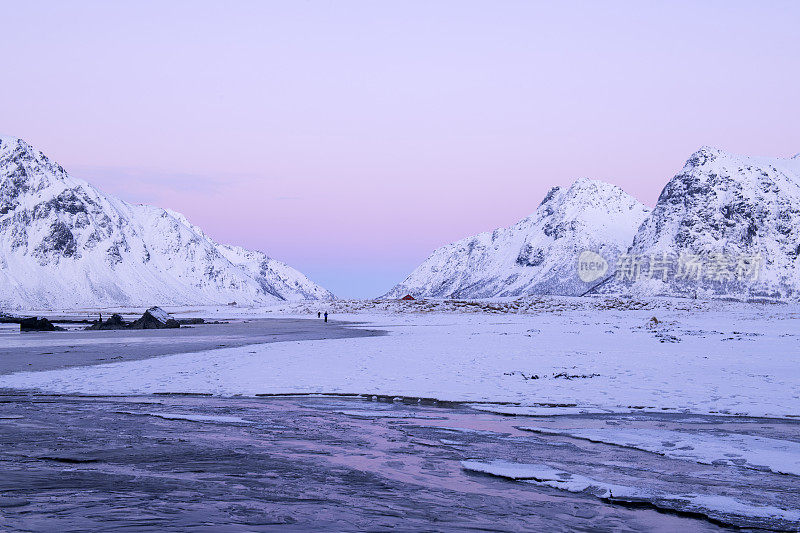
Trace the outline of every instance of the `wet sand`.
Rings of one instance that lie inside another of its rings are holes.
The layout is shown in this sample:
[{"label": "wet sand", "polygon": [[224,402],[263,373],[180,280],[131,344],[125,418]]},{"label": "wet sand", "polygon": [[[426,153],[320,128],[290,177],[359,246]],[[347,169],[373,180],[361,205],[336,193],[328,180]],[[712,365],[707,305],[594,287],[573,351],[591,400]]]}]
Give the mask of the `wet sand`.
[{"label": "wet sand", "polygon": [[35,332],[19,333],[17,324],[10,324],[0,329],[0,375],[21,371],[38,371],[142,359],[159,356],[276,342],[376,336],[387,334],[380,330],[362,328],[354,323],[305,319],[266,318],[230,321],[226,324],[204,324],[182,327],[178,329],[153,330],[82,331],[75,326],[68,326],[70,330],[57,332]]}]

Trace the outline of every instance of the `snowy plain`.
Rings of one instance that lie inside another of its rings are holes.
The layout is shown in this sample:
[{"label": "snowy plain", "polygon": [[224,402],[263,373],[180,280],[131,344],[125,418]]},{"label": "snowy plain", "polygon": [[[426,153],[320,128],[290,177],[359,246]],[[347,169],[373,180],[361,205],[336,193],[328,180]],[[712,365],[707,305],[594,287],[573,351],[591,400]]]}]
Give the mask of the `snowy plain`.
[{"label": "snowy plain", "polygon": [[641,301],[610,298],[546,298],[492,301],[376,301],[292,302],[265,308],[216,308],[170,309],[176,316],[316,318],[317,311],[331,311],[331,318],[389,331],[389,335],[378,337],[285,342],[165,356],[133,362],[42,372],[23,372],[0,377],[0,387],[31,389],[51,392],[124,395],[171,392],[206,393],[224,396],[293,393],[376,394],[507,405],[483,406],[510,414],[557,413],[645,410],[790,418],[800,417],[800,327],[800,310],[796,305],[671,299]]}]

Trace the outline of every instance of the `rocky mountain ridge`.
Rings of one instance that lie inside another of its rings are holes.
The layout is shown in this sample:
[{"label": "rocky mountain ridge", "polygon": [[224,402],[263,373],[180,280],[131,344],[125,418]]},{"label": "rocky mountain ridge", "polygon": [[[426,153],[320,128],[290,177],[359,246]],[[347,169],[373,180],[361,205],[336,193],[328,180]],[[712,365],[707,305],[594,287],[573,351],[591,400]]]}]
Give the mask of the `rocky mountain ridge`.
[{"label": "rocky mountain ridge", "polygon": [[223,304],[235,301],[241,304],[261,304],[284,300],[333,298],[332,294],[292,268],[263,254],[217,243],[177,212],[150,206],[129,204],[69,175],[65,169],[20,139],[4,137],[0,139],[0,306],[4,308],[78,308],[82,307]]},{"label": "rocky mountain ridge", "polygon": [[577,264],[580,253],[589,250],[605,258],[611,269],[617,257],[626,251],[637,229],[649,212],[645,206],[617,187],[597,180],[579,179],[567,188],[554,187],[547,193],[534,214],[509,227],[479,234],[439,248],[404,280],[384,296],[396,299],[408,293],[415,297],[460,298],[506,297],[539,294],[581,295],[592,286],[592,281],[586,282],[578,276]]}]

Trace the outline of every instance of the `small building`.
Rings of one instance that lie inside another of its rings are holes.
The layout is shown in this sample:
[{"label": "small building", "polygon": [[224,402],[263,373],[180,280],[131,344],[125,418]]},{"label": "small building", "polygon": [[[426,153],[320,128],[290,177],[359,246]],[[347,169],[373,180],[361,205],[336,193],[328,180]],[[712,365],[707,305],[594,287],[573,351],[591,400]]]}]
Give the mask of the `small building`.
[{"label": "small building", "polygon": [[401,298],[401,300],[408,301],[413,301],[417,299],[412,296],[413,295],[407,294],[405,296]]}]

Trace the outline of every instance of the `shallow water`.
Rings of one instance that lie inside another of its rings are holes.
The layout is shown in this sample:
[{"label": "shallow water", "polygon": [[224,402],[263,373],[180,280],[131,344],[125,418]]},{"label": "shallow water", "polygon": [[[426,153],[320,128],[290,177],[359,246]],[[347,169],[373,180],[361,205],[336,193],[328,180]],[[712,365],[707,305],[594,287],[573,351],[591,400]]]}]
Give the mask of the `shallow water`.
[{"label": "shallow water", "polygon": [[708,428],[798,440],[800,425],[787,420],[730,419],[659,414],[508,417],[458,406],[449,408],[326,397],[266,398],[262,399],[167,396],[108,398],[33,395],[7,391],[0,399],[0,526],[3,531],[162,531],[367,530],[713,531],[725,526],[796,529],[800,524],[693,507],[677,498],[609,499],[592,490],[576,492],[472,472],[461,466],[464,460],[538,464],[659,495],[701,494],[734,499],[752,506],[770,504],[792,509],[799,508],[798,478],[731,465],[704,465],[635,449],[522,430],[518,427],[610,427],[621,423],[630,428]]}]

